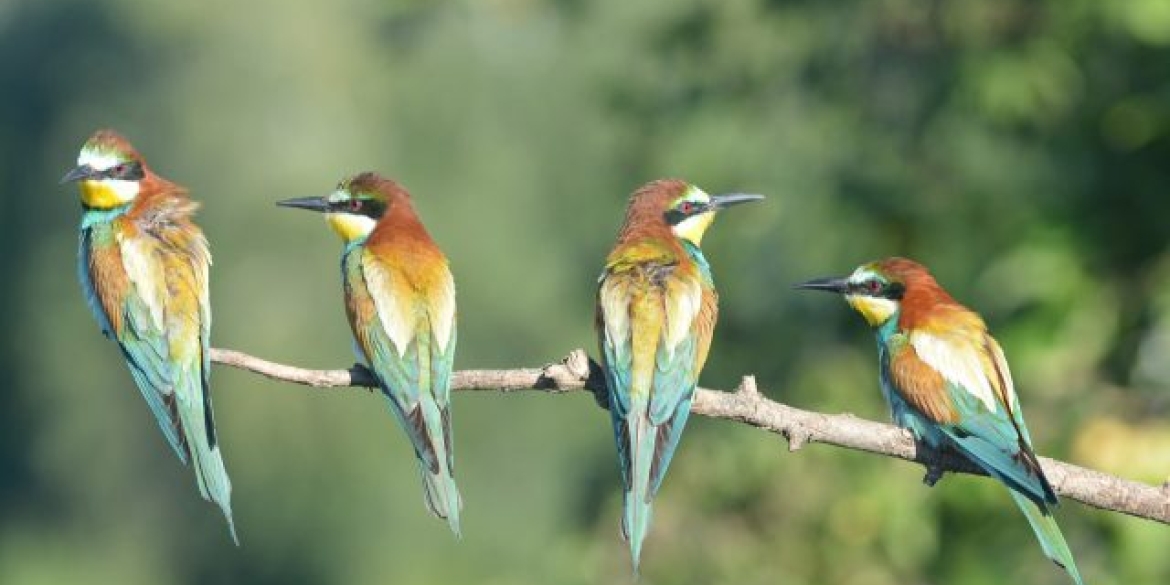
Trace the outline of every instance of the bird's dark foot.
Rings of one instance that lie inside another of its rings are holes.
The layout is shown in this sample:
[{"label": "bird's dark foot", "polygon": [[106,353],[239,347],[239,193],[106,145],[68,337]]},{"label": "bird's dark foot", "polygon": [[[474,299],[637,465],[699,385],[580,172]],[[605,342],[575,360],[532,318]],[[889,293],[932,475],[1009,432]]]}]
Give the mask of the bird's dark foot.
[{"label": "bird's dark foot", "polygon": [[927,464],[927,471],[923,478],[923,483],[929,487],[934,487],[938,481],[942,479],[943,475],[945,474],[945,470],[941,466]]},{"label": "bird's dark foot", "polygon": [[923,478],[923,483],[929,487],[934,487],[937,483],[944,475],[946,470],[943,464],[943,453],[941,449],[936,449],[919,442],[918,447],[923,455],[922,461],[926,469],[926,473]]},{"label": "bird's dark foot", "polygon": [[607,385],[602,367],[595,361],[591,359],[588,362],[588,368],[589,372],[584,386],[591,392],[597,404],[602,408],[608,410],[609,408],[609,401]]},{"label": "bird's dark foot", "polygon": [[355,362],[349,370],[350,375],[355,385],[364,387],[371,392],[376,392],[381,391],[375,377],[368,367],[361,363]]}]

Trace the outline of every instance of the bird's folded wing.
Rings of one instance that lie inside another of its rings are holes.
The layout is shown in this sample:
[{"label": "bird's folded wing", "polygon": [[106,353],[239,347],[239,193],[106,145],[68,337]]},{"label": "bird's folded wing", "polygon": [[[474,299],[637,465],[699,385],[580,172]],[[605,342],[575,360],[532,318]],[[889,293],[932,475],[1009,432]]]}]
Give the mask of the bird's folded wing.
[{"label": "bird's folded wing", "polygon": [[610,406],[615,417],[624,417],[629,409],[628,395],[630,386],[633,362],[630,333],[630,322],[631,280],[621,275],[603,275],[598,294],[596,325],[609,388]]},{"label": "bird's folded wing", "polygon": [[[988,336],[945,335],[917,332],[911,334],[910,339],[914,355],[936,372],[944,383],[941,387],[948,399],[938,399],[937,379],[928,395],[936,397],[937,402],[949,402],[951,418],[938,421],[940,430],[950,438],[955,446],[987,471],[1037,502],[1055,502],[1055,497],[1030,446],[1007,371],[1001,352],[996,356],[988,350],[994,346],[987,343]],[[910,395],[902,388],[910,386],[910,382],[894,374],[895,384],[903,394]]]},{"label": "bird's folded wing", "polygon": [[426,298],[427,316],[431,333],[428,345],[431,376],[431,390],[440,413],[449,470],[454,467],[454,452],[452,438],[452,427],[450,409],[450,379],[454,364],[454,357],[457,338],[457,328],[454,280],[448,268],[444,264],[437,272],[435,280]]},{"label": "bird's folded wing", "polygon": [[154,325],[146,305],[136,293],[130,293],[124,302],[123,327],[117,338],[134,380],[155,417],[163,434],[180,459],[186,463],[188,455],[177,408],[175,390],[173,365],[169,361],[169,345],[165,334]]},{"label": "bird's folded wing", "polygon": [[603,279],[598,298],[598,328],[607,373],[617,441],[623,463],[627,466],[631,463],[626,453],[631,417],[640,417],[653,428],[654,436],[651,442],[654,446],[649,477],[651,494],[657,489],[673,455],[688,413],[699,370],[699,355],[709,342],[710,321],[714,320],[713,303],[705,303],[702,289],[697,281],[679,279],[671,276],[656,282],[635,270],[610,275]]},{"label": "bird's folded wing", "polygon": [[[193,365],[201,382],[206,373],[200,339],[205,335],[198,322],[201,303],[196,288],[168,287],[168,280],[186,281],[194,285],[197,278],[193,266],[171,253],[165,262],[156,244],[142,237],[122,240],[120,248],[123,267],[130,283],[121,302],[121,317],[110,321],[122,324],[116,336],[135,380],[167,440],[182,460],[186,463],[189,453],[178,409],[180,404],[203,403],[204,396],[195,395],[202,384],[195,388],[177,382],[178,370]],[[185,307],[167,305],[179,305],[192,301],[191,314],[181,315]]]},{"label": "bird's folded wing", "polygon": [[368,251],[359,251],[357,270],[347,271],[347,303],[356,339],[372,370],[382,384],[382,389],[401,425],[406,431],[416,451],[432,471],[437,469],[436,448],[427,428],[423,402],[435,405],[447,396],[436,396],[432,382],[432,338],[430,330],[418,327],[426,310],[403,277],[395,274],[394,269]]}]

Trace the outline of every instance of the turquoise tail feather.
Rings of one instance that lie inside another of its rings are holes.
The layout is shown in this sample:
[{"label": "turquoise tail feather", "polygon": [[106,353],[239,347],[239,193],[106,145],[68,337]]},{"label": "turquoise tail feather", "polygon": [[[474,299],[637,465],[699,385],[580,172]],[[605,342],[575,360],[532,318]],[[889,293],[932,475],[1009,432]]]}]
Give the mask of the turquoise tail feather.
[{"label": "turquoise tail feather", "polygon": [[658,424],[652,421],[645,402],[637,399],[631,400],[629,413],[621,426],[623,436],[619,435],[619,453],[622,457],[625,484],[622,529],[623,537],[628,541],[635,573],[639,570],[642,545],[652,523],[652,501],[659,489],[681,437],[690,409],[691,401],[689,397],[679,403],[670,417]]},{"label": "turquoise tail feather", "polygon": [[[1038,505],[1057,504],[1057,497],[1050,484],[1039,470],[1039,465],[1031,451],[1012,450],[978,435],[960,434],[950,427],[939,427],[940,431],[951,439],[951,444],[970,458],[993,477],[1005,483],[1010,489],[1027,497]],[[963,422],[971,428],[981,422],[974,417],[969,417]],[[991,431],[986,431],[983,435],[990,435]],[[1030,467],[1024,462],[1032,463]]]},{"label": "turquoise tail feather", "polygon": [[424,431],[432,449],[432,465],[420,460],[420,466],[424,480],[426,504],[430,511],[441,518],[446,519],[452,531],[457,537],[461,538],[460,514],[462,501],[453,477],[453,452],[450,410],[440,408],[438,402],[428,395],[423,395],[419,406],[423,420]]},{"label": "turquoise tail feather", "polygon": [[1047,557],[1067,572],[1077,585],[1083,585],[1083,581],[1074,560],[1071,552],[1048,506],[1039,506],[1027,497],[1013,490],[1008,490],[1012,497],[1027,519],[1041,545],[1044,552]]},{"label": "turquoise tail feather", "polygon": [[675,407],[672,415],[662,422],[652,421],[656,424],[657,436],[656,452],[658,453],[656,467],[652,468],[651,481],[651,496],[655,496],[660,488],[680,441],[691,410],[693,389],[688,391]]},{"label": "turquoise tail feather", "polygon": [[[952,444],[969,457],[993,477],[1005,483],[1011,496],[1027,519],[1046,556],[1067,572],[1077,585],[1084,585],[1070,550],[1051,512],[1050,506],[1055,505],[1057,501],[1055,493],[1045,477],[1041,474],[1030,473],[1008,453],[992,444],[977,437],[958,437],[948,430],[942,429],[953,440]],[[1025,456],[1021,452],[1017,457]]]},{"label": "turquoise tail feather", "polygon": [[[223,461],[215,431],[208,389],[204,383],[201,387],[189,389],[185,392],[176,392],[177,401],[177,409],[201,495],[206,500],[216,503],[221,509],[228,524],[231,536],[236,545],[240,544],[234,523],[230,500],[231,494],[231,483]],[[187,372],[178,383],[201,384],[199,375]],[[203,400],[188,400],[183,397],[203,397]]]},{"label": "turquoise tail feather", "polygon": [[624,496],[623,534],[629,543],[634,571],[639,571],[641,549],[652,519],[651,498],[651,469],[655,451],[656,431],[639,407],[644,405],[634,404],[630,415],[627,419],[630,465],[629,479]]},{"label": "turquoise tail feather", "polygon": [[386,399],[391,411],[407,431],[414,446],[424,486],[424,502],[429,511],[436,516],[446,520],[455,535],[461,537],[460,513],[462,506],[462,500],[453,476],[453,459],[449,409],[440,409],[432,397],[424,394],[420,396],[419,403],[410,414],[403,413],[397,403],[387,394]]},{"label": "turquoise tail feather", "polygon": [[429,510],[438,517],[446,519],[452,532],[461,539],[460,513],[462,502],[459,492],[452,476],[444,469],[439,473],[431,473],[427,465],[420,461],[420,469],[424,484],[425,503]]}]

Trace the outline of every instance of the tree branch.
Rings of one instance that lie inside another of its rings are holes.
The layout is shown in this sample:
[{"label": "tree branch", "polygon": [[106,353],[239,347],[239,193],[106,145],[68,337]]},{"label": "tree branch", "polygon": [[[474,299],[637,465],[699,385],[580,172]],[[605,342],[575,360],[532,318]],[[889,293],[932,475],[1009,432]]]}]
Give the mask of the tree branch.
[{"label": "tree branch", "polygon": [[[734,391],[728,392],[700,388],[696,390],[691,412],[710,417],[736,421],[782,435],[788,440],[790,452],[798,450],[808,443],[824,443],[920,463],[927,467],[926,482],[931,485],[947,471],[986,475],[959,454],[935,451],[915,442],[908,432],[891,425],[860,419],[850,414],[826,414],[802,410],[767,399],[758,391],[754,377],[748,375]],[[1057,460],[1041,457],[1041,464],[1053,487],[1059,495],[1094,507],[1170,524],[1170,481],[1158,487],[1117,477]],[[453,373],[451,389],[460,391],[489,390],[508,392],[531,390],[558,393],[583,390],[591,392],[600,405],[606,405],[604,380],[599,369],[583,350],[577,349],[560,362],[537,368],[502,370],[466,370]],[[272,379],[322,388],[375,387],[377,382],[365,367],[356,365],[347,370],[309,370],[266,361],[237,351],[215,348],[210,351],[214,362],[257,373]]]}]

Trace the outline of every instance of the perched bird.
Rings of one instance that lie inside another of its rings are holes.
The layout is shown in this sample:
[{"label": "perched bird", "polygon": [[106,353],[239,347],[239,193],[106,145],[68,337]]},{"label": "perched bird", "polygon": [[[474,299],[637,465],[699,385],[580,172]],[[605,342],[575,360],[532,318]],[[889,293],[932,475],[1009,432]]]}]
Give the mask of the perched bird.
[{"label": "perched bird", "polygon": [[1048,558],[1067,571],[1077,585],[1083,583],[1071,553],[1051,512],[1059,502],[1035,455],[1003,351],[978,314],[958,303],[942,288],[924,266],[905,258],[891,258],[859,266],[849,277],[819,279],[795,285],[799,288],[837,292],[876,329],[879,354],[881,388],[896,423],[935,449],[951,448],[1006,485],[1028,520]]},{"label": "perched bird", "polygon": [[231,484],[223,462],[213,417],[210,387],[209,337],[211,321],[208,287],[210,255],[202,230],[190,220],[198,205],[189,199],[185,189],[155,174],[129,142],[112,130],[99,130],[82,146],[76,167],[63,177],[61,183],[79,182],[83,212],[80,229],[79,276],[86,299],[106,337],[117,341],[132,375],[170,445],[184,464],[191,460],[201,495],[221,506],[233,538],[238,545],[230,504]]},{"label": "perched bird", "polygon": [[721,208],[761,199],[759,195],[734,194],[710,196],[697,187],[678,180],[659,180],[640,187],[632,196],[615,247],[608,255],[597,295],[596,325],[608,389],[608,400],[624,488],[623,536],[629,543],[635,572],[639,564],[641,547],[651,520],[651,501],[662,482],[685,425],[700,372],[706,360],[717,315],[717,296],[710,268],[700,248],[701,238]]},{"label": "perched bird", "polygon": [[452,474],[454,461],[451,422],[450,383],[456,340],[456,313],[454,281],[447,260],[421,223],[408,192],[395,182],[368,171],[341,182],[330,195],[286,200],[277,204],[320,212],[344,242],[341,265],[346,311],[356,341],[355,351],[377,378],[390,409],[411,440],[422,472],[426,506],[438,517],[445,518],[455,535],[460,535],[459,515],[462,502]]}]

